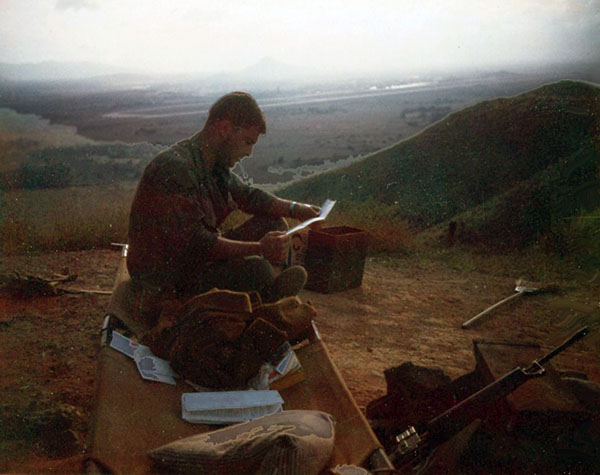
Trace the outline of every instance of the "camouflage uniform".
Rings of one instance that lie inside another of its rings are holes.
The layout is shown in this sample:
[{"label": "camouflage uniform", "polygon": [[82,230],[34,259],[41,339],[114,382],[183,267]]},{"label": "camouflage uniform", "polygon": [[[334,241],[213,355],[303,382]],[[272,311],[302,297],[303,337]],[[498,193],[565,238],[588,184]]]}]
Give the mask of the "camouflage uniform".
[{"label": "camouflage uniform", "polygon": [[220,235],[219,226],[232,211],[238,208],[255,217],[239,229],[224,235],[228,238],[242,240],[259,240],[268,230],[280,230],[288,228],[284,219],[268,216],[268,209],[276,198],[271,194],[245,184],[229,170],[218,166],[212,171],[206,168],[197,135],[177,143],[154,158],[144,171],[133,202],[130,215],[128,269],[135,283],[159,291],[167,290],[194,294],[215,287],[244,291],[257,290],[272,283],[275,274],[267,261],[258,257],[210,263],[208,255]]}]

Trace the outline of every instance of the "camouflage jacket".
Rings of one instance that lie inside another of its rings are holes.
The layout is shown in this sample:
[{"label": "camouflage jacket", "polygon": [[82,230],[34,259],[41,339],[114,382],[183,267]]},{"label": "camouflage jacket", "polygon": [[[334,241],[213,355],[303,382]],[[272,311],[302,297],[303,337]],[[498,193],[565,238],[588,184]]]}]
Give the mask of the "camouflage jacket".
[{"label": "camouflage jacket", "polygon": [[266,214],[275,197],[265,191],[246,185],[228,169],[207,170],[196,135],[177,143],[155,157],[145,169],[137,189],[130,212],[128,269],[133,278],[156,287],[169,289],[185,288],[191,279],[200,272],[209,252],[216,243],[221,223],[233,210],[238,208],[249,214],[255,215]]}]

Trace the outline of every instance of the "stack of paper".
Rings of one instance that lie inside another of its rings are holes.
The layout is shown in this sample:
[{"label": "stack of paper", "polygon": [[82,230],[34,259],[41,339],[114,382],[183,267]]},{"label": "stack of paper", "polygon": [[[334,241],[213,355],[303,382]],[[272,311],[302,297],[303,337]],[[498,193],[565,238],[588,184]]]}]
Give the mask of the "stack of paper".
[{"label": "stack of paper", "polygon": [[259,391],[249,390],[247,391],[205,392],[193,393],[183,393],[182,398],[182,418],[192,423],[215,424],[227,424],[244,422],[282,411],[283,401],[278,391],[266,390]]}]

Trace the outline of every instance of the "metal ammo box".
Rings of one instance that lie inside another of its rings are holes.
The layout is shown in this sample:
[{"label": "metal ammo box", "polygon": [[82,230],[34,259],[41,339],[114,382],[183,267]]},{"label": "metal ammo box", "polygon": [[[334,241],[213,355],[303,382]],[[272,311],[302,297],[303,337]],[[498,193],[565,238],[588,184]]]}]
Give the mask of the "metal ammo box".
[{"label": "metal ammo box", "polygon": [[355,228],[344,226],[335,226],[316,230],[311,229],[308,234],[308,245],[304,262],[304,266],[308,274],[308,278],[305,288],[324,293],[331,293],[361,286],[363,276],[366,254],[368,246],[368,236],[365,231]]}]

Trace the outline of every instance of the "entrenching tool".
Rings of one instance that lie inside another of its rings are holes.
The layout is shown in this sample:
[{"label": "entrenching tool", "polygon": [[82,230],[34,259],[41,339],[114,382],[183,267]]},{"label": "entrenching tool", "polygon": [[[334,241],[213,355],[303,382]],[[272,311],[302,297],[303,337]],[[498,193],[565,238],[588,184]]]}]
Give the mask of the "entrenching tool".
[{"label": "entrenching tool", "polygon": [[520,279],[516,282],[515,293],[494,304],[478,314],[466,321],[460,327],[464,329],[467,328],[482,317],[503,304],[526,294],[536,294],[546,292],[556,291],[556,286],[540,287],[541,288],[523,285]]}]

